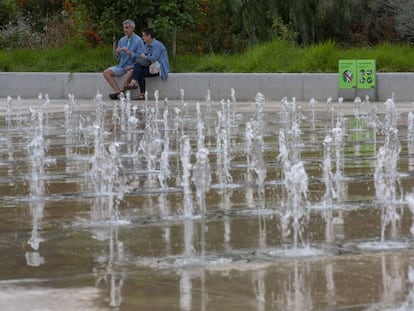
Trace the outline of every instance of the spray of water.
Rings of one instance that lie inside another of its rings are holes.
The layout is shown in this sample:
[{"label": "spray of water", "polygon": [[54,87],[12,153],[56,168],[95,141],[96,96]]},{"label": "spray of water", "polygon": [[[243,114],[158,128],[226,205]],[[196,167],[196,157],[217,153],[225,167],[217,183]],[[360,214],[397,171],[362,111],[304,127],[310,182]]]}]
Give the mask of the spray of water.
[{"label": "spray of water", "polygon": [[112,222],[117,222],[119,219],[119,211],[118,207],[126,192],[130,190],[129,186],[127,186],[127,179],[125,175],[124,169],[119,156],[119,145],[116,143],[111,143],[108,147],[103,143],[102,136],[102,131],[98,124],[95,124],[94,129],[95,145],[94,154],[91,158],[91,168],[88,175],[94,186],[94,190],[97,195],[108,197],[108,204],[101,205],[97,208],[103,208],[101,214],[105,220]]},{"label": "spray of water", "polygon": [[211,173],[209,161],[208,157],[209,153],[208,149],[204,148],[200,148],[197,152],[196,158],[196,162],[193,168],[192,177],[192,181],[196,187],[196,194],[199,208],[201,212],[202,227],[201,230],[201,238],[202,258],[205,254],[205,238],[206,228],[205,224],[206,218],[206,211],[205,194],[209,191],[211,183]]},{"label": "spray of water", "polygon": [[334,186],[334,181],[331,164],[331,151],[332,137],[329,135],[327,135],[323,143],[324,147],[324,151],[323,172],[323,178],[325,186],[325,193],[323,197],[323,201],[325,206],[331,206],[335,197],[336,199],[336,194]]},{"label": "spray of water", "polygon": [[167,186],[166,181],[170,178],[171,174],[171,172],[169,162],[169,153],[170,151],[169,146],[170,140],[169,136],[168,115],[168,108],[164,109],[163,117],[164,131],[163,150],[161,154],[160,163],[160,168],[158,176],[158,179],[160,183],[161,187],[165,188]]},{"label": "spray of water", "polygon": [[384,146],[379,149],[377,153],[375,165],[374,179],[376,192],[376,200],[382,209],[381,224],[381,242],[385,242],[385,228],[391,223],[395,228],[395,222],[400,218],[395,205],[397,197],[397,188],[399,184],[398,165],[399,155],[401,147],[398,137],[398,130],[393,127],[389,127],[386,131]]},{"label": "spray of water", "polygon": [[224,101],[222,101],[222,110],[217,112],[218,119],[217,117],[216,135],[217,157],[217,171],[216,173],[219,181],[219,185],[225,187],[233,182],[232,176],[230,172],[231,159],[230,144],[230,127],[228,126],[229,118],[228,109],[225,109]]},{"label": "spray of water", "polygon": [[184,217],[192,217],[193,215],[192,195],[191,186],[191,169],[192,167],[190,158],[191,154],[191,148],[189,139],[187,136],[183,136],[181,140],[182,140],[181,151],[181,155],[180,155],[182,167],[182,179],[183,197],[184,195],[183,202]]}]

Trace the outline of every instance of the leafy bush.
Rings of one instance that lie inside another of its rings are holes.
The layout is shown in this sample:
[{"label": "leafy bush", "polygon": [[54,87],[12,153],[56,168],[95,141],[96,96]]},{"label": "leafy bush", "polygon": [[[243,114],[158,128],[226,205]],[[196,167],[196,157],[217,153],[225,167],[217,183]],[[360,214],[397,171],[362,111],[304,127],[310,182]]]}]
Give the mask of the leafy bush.
[{"label": "leafy bush", "polygon": [[400,37],[414,44],[414,2],[411,0],[394,0],[392,3],[394,9],[396,13],[395,16],[395,30],[399,33]]},{"label": "leafy bush", "polygon": [[19,48],[25,48],[34,49],[42,47],[44,44],[45,39],[44,35],[38,32],[34,32],[31,27],[28,23],[26,18],[20,16],[15,24],[9,23],[5,29],[0,32],[0,48],[8,49]]},{"label": "leafy bush", "polygon": [[0,3],[0,30],[4,27],[10,22],[16,19],[17,13],[16,2],[13,0],[2,0]]},{"label": "leafy bush", "polygon": [[312,45],[305,49],[305,62],[306,66],[303,70],[310,72],[322,72],[331,71],[332,67],[337,65],[339,57],[339,52],[338,54],[339,49],[333,41],[328,41],[323,43]]},{"label": "leafy bush", "polygon": [[[338,72],[338,59],[377,59],[377,71],[390,72],[414,72],[414,47],[408,44],[395,44],[385,43],[377,46],[358,48],[349,48],[339,47],[335,42],[331,41],[307,47],[300,47],[283,40],[276,39],[264,44],[259,44],[242,53],[234,54],[216,54],[178,55],[170,58],[171,72],[225,72],[244,73],[257,72],[261,73],[286,72]],[[64,47],[37,50],[25,49],[13,49],[12,53],[8,50],[0,50],[0,71],[21,71],[91,72],[100,72],[115,63],[110,45],[102,45],[91,49],[85,41],[72,39]]]}]

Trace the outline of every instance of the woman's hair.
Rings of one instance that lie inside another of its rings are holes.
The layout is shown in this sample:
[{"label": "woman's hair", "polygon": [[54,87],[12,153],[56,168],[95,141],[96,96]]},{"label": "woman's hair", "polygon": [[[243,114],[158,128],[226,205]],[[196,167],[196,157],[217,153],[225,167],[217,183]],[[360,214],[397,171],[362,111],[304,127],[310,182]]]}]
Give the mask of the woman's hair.
[{"label": "woman's hair", "polygon": [[151,38],[154,38],[154,30],[151,28],[145,28],[142,32],[146,34],[147,35],[151,36]]}]

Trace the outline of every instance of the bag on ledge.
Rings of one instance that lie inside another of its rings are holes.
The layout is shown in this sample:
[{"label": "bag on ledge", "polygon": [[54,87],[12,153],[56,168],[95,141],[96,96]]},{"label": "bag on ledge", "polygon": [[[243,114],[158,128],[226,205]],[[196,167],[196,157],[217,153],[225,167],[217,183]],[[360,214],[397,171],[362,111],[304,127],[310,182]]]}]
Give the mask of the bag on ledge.
[{"label": "bag on ledge", "polygon": [[152,63],[151,64],[149,67],[149,72],[152,74],[160,74],[160,63],[157,61],[156,61]]}]

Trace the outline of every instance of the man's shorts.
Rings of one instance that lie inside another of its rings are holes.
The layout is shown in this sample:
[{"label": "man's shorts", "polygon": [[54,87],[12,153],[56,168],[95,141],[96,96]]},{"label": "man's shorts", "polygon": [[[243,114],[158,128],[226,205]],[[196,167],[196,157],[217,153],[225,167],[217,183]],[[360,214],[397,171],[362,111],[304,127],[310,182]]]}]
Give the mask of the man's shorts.
[{"label": "man's shorts", "polygon": [[117,65],[109,67],[110,70],[114,72],[115,76],[120,76],[125,74],[126,72],[126,67],[123,67],[119,65]]}]

